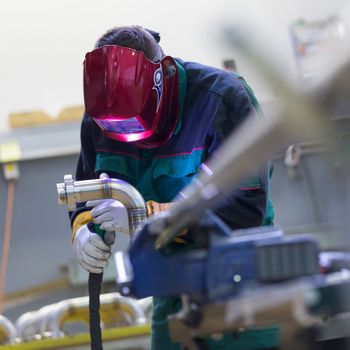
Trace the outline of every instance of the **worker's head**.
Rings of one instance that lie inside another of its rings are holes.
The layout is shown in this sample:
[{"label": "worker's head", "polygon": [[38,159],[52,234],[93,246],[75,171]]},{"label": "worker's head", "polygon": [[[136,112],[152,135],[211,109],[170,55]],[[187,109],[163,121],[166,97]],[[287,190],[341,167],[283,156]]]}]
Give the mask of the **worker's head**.
[{"label": "worker's head", "polygon": [[140,26],[129,26],[127,27],[117,27],[112,29],[108,31],[98,40],[96,44],[96,48],[100,48],[107,45],[116,45],[133,49],[144,53],[145,57],[155,63],[159,62],[164,55],[162,50],[159,44],[160,38],[160,34],[154,31],[146,29]]},{"label": "worker's head", "polygon": [[167,141],[172,134],[178,118],[179,108],[179,89],[177,64],[171,56],[165,56],[159,44],[160,37],[158,33],[145,29],[139,26],[131,26],[129,27],[117,27],[104,34],[97,42],[95,50],[86,54],[84,66],[84,95],[86,112],[99,126],[107,137],[124,142],[135,142],[142,147],[156,147]]}]

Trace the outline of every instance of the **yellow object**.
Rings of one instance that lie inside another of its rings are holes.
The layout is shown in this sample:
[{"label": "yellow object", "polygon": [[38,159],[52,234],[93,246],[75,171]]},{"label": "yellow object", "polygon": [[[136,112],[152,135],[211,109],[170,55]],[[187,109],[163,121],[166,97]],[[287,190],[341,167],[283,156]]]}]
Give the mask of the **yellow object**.
[{"label": "yellow object", "polygon": [[[118,326],[123,326],[131,322],[134,314],[134,310],[129,304],[121,302],[115,302],[113,303],[101,303],[100,308],[100,314],[101,322],[106,329]],[[87,303],[86,307],[78,307],[76,308],[72,307],[66,312],[62,314],[58,321],[61,330],[64,325],[80,322],[84,322],[88,328],[89,324],[89,306]]]},{"label": "yellow object", "polygon": [[90,211],[85,211],[76,216],[76,217],[74,220],[72,228],[72,242],[73,242],[77,231],[79,228],[88,223],[93,221],[93,220],[90,214]]},{"label": "yellow object", "polygon": [[[147,216],[149,217],[158,213],[165,210],[169,209],[174,203],[171,202],[167,203],[159,203],[152,200],[150,200],[146,202],[147,212]],[[179,233],[177,237],[173,239],[175,242],[181,244],[186,244],[185,240],[179,237],[184,235],[187,233],[187,229],[184,229],[183,231]]]},{"label": "yellow object", "polygon": [[35,111],[16,113],[10,113],[8,118],[10,127],[12,128],[31,127],[39,126],[58,123],[62,123],[72,121],[76,121],[81,120],[84,112],[84,106],[75,106],[73,107],[66,107],[60,112],[56,118],[41,110]]},{"label": "yellow object", "polygon": [[[8,330],[2,327],[0,327],[0,344],[5,343],[7,341],[8,341],[9,336],[8,331]],[[2,348],[0,345],[0,349]]]},{"label": "yellow object", "polygon": [[82,119],[84,112],[84,107],[82,106],[77,106],[75,107],[68,107],[63,109],[56,118],[58,122],[74,121],[78,121]]},{"label": "yellow object", "polygon": [[3,171],[5,180],[9,181],[13,180],[17,180],[19,177],[19,168],[17,163],[13,162],[8,162],[10,163],[4,163],[3,166]]},{"label": "yellow object", "polygon": [[[90,334],[88,333],[79,334],[70,336],[66,336],[62,338],[49,339],[44,339],[10,345],[0,346],[0,350],[35,350],[54,349],[71,348],[83,345],[89,347],[90,343]],[[101,332],[104,343],[111,342],[126,339],[144,337],[148,337],[150,334],[150,324],[145,324],[143,325],[120,327],[111,329],[107,329]]]},{"label": "yellow object", "polygon": [[16,163],[10,162],[12,163],[7,163],[4,165],[6,169],[7,172],[14,172],[16,168]]},{"label": "yellow object", "polygon": [[170,208],[173,203],[159,203],[152,200],[150,200],[146,202],[147,210],[147,216],[149,217],[160,212]]},{"label": "yellow object", "polygon": [[50,115],[42,111],[39,110],[37,111],[18,113],[10,113],[9,118],[9,124],[11,128],[30,127],[51,124],[53,120]]},{"label": "yellow object", "polygon": [[9,141],[0,145],[0,162],[3,163],[15,162],[21,159],[21,153],[19,144],[15,141]]}]

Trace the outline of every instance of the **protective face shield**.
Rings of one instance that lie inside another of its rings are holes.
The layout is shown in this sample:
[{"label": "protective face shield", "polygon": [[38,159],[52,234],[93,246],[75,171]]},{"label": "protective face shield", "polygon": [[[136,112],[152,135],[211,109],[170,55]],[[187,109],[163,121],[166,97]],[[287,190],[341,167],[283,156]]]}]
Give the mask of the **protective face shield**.
[{"label": "protective face shield", "polygon": [[175,128],[179,113],[179,88],[177,67],[174,59],[169,56],[163,57],[159,63],[155,63],[147,59],[143,53],[132,49],[118,46],[104,46],[86,54],[84,65],[84,96],[86,112],[98,125],[106,136],[115,140],[126,142],[137,141],[139,146],[149,148],[160,146],[170,138]]}]

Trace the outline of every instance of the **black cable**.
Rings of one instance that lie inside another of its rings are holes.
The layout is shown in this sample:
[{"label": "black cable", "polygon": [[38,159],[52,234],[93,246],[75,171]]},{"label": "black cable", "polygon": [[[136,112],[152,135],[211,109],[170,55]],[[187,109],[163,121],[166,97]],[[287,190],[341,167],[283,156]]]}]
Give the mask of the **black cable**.
[{"label": "black cable", "polygon": [[103,275],[103,273],[90,273],[88,282],[89,296],[89,305],[90,327],[91,350],[103,350],[102,343],[102,339],[100,321],[100,312],[99,314],[100,306],[100,297]]}]

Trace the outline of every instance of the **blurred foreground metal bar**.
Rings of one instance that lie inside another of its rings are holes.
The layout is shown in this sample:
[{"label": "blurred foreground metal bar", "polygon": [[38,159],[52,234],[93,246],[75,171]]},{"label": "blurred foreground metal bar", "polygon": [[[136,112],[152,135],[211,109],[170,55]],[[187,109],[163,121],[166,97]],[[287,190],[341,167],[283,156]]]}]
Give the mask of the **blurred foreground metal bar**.
[{"label": "blurred foreground metal bar", "polygon": [[227,33],[229,40],[239,46],[242,51],[262,74],[280,94],[283,99],[280,108],[267,116],[266,120],[251,118],[236,132],[231,136],[208,163],[206,168],[199,173],[198,180],[190,185],[181,192],[177,199],[180,202],[172,207],[168,211],[151,222],[150,231],[160,235],[156,241],[156,248],[161,248],[171,241],[180,231],[194,220],[208,208],[212,208],[246,176],[261,165],[281,146],[297,140],[312,139],[332,140],[332,129],[328,122],[327,114],[317,100],[307,96],[299,94],[283,80],[275,70],[272,65],[250,46],[242,35],[231,31]]}]

